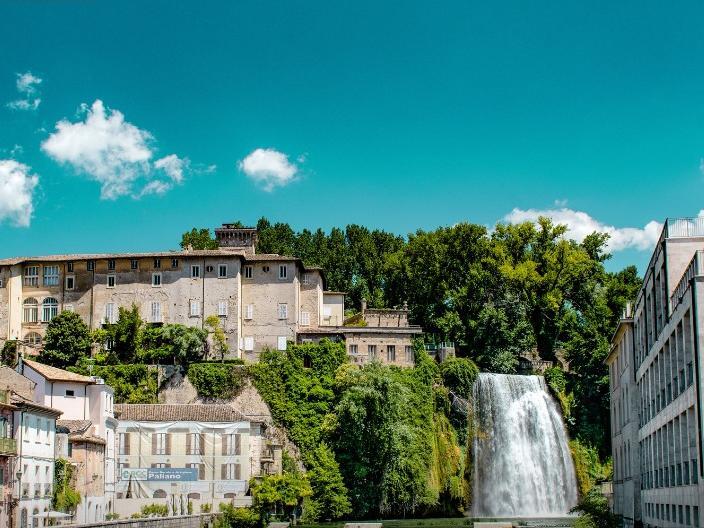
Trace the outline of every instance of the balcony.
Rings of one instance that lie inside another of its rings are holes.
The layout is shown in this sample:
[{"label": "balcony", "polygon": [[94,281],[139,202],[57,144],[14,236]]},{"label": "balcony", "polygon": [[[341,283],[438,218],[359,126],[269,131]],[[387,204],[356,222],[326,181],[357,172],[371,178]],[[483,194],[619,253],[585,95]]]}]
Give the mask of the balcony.
[{"label": "balcony", "polygon": [[698,249],[694,255],[688,266],[675,289],[670,299],[670,314],[672,314],[681,301],[687,291],[688,291],[692,278],[699,276],[704,275],[704,251]]},{"label": "balcony", "polygon": [[16,440],[12,438],[8,438],[0,437],[0,455],[9,456],[17,456],[17,449]]},{"label": "balcony", "polygon": [[663,238],[676,238],[699,237],[704,236],[704,217],[693,217],[689,218],[667,218],[663,231]]}]

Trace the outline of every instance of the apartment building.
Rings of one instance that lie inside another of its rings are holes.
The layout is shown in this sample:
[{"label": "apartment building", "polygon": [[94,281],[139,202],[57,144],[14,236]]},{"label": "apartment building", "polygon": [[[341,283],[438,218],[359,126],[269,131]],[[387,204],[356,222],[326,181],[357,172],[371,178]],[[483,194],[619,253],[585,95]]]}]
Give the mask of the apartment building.
[{"label": "apartment building", "polygon": [[607,360],[610,370],[613,456],[615,469],[614,508],[628,522],[640,522],[647,527],[701,527],[701,512],[704,507],[703,420],[702,364],[704,287],[704,218],[699,218],[667,219],[645,273],[644,282],[631,314],[626,314],[613,338],[611,352]]},{"label": "apartment building", "polygon": [[116,480],[116,467],[115,446],[117,421],[113,415],[114,391],[99,378],[83,376],[27,359],[21,359],[16,370],[34,383],[34,401],[60,411],[62,415],[57,424],[67,430],[66,453],[70,461],[74,463],[77,488],[83,498],[76,511],[75,523],[103,522],[107,514],[113,512]]},{"label": "apartment building", "polygon": [[[78,313],[92,330],[117,321],[119,307],[129,308],[135,303],[146,323],[156,325],[175,323],[202,328],[208,316],[218,315],[225,333],[231,356],[256,361],[264,348],[285,349],[288,342],[300,341],[299,334],[321,329],[320,335],[330,328],[333,335],[348,335],[333,331],[344,326],[344,292],[327,292],[323,269],[304,265],[300,259],[281,255],[256,253],[257,234],[255,229],[225,224],[215,230],[219,248],[212,250],[192,250],[140,253],[60,255],[0,259],[0,346],[7,340],[18,340],[25,356],[35,353],[41,348],[47,325],[62,310]],[[403,330],[378,331],[376,346],[392,346],[391,356],[405,358],[406,348],[420,329],[405,330],[407,343],[395,342]],[[388,354],[378,354],[378,359],[384,361]]]},{"label": "apartment building", "polygon": [[158,502],[167,504],[174,513],[185,513],[190,502],[194,511],[200,511],[200,505],[208,503],[215,512],[221,502],[244,506],[251,504],[249,481],[251,477],[281,471],[281,445],[266,439],[264,423],[250,420],[228,405],[205,404],[201,405],[173,404],[117,404],[114,409],[118,420],[118,448],[119,476],[117,487],[116,512],[124,517],[138,511],[142,505]]},{"label": "apartment building", "polygon": [[0,528],[10,528],[11,524],[11,513],[13,504],[12,497],[12,485],[14,481],[13,473],[15,469],[15,463],[18,451],[13,429],[14,421],[14,412],[18,408],[11,403],[11,393],[9,390],[0,388]]}]

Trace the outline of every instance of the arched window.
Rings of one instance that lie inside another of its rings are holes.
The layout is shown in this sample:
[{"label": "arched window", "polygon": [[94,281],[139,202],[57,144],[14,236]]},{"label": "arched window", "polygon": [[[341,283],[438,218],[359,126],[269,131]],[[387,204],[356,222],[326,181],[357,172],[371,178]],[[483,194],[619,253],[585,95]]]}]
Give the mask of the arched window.
[{"label": "arched window", "polygon": [[45,298],[42,304],[43,306],[43,313],[42,322],[49,322],[58,315],[58,302],[55,298],[49,297]]},{"label": "arched window", "polygon": [[38,323],[38,301],[34,298],[26,298],[23,304],[24,308],[23,317],[23,321],[26,323]]},{"label": "arched window", "polygon": [[34,508],[33,512],[32,523],[33,528],[38,528],[39,524],[39,512],[38,508]]},{"label": "arched window", "polygon": [[36,347],[41,345],[42,339],[41,335],[36,332],[31,332],[26,334],[24,339],[24,343],[29,346]]},{"label": "arched window", "polygon": [[23,508],[21,512],[20,521],[20,527],[23,528],[27,528],[28,526],[28,512],[26,508]]},{"label": "arched window", "polygon": [[200,493],[194,492],[192,492],[187,495],[187,497],[188,499],[193,500],[200,500],[201,496]]},{"label": "arched window", "polygon": [[166,492],[164,490],[158,489],[160,490],[156,490],[153,494],[153,498],[166,498],[167,496]]}]

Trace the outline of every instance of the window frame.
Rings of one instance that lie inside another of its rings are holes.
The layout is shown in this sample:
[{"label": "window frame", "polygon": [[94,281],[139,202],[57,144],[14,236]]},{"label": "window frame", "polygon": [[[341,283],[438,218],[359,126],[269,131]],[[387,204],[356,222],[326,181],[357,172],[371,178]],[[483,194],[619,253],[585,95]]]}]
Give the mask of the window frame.
[{"label": "window frame", "polygon": [[244,268],[244,278],[247,279],[252,279],[253,277],[253,266],[251,265],[245,265]]},{"label": "window frame", "polygon": [[288,304],[286,303],[279,303],[278,306],[277,311],[278,319],[281,320],[288,320]]},{"label": "window frame", "polygon": [[191,275],[190,275],[192,279],[197,279],[201,278],[201,266],[197,264],[192,264],[191,267]]},{"label": "window frame", "polygon": [[201,315],[201,303],[199,300],[195,299],[190,299],[189,302],[189,317],[200,317]]},{"label": "window frame", "polygon": [[[25,266],[23,270],[23,286],[30,287],[39,287],[39,265],[31,265],[29,266]],[[30,269],[32,271],[36,271],[36,273],[29,273]]]},{"label": "window frame", "polygon": [[[58,265],[44,265],[42,271],[42,283],[44,287],[58,286],[60,283],[60,271]],[[48,273],[53,271],[55,273]]]},{"label": "window frame", "polygon": [[279,267],[278,279],[281,280],[287,280],[288,278],[288,265],[286,264],[280,264]]},{"label": "window frame", "polygon": [[227,317],[229,314],[229,304],[227,300],[222,300],[218,301],[218,316],[221,317]]},{"label": "window frame", "polygon": [[114,289],[116,284],[116,274],[112,273],[114,274],[108,274],[106,277],[106,288]]},{"label": "window frame", "polygon": [[59,314],[59,303],[57,299],[53,297],[45,297],[42,302],[42,323],[48,323]]},{"label": "window frame", "polygon": [[[228,268],[227,264],[218,264],[218,278],[221,279],[226,279],[228,275]],[[224,269],[224,274],[223,272]]]},{"label": "window frame", "polygon": [[[64,285],[64,289],[68,291],[73,291],[75,288],[75,275],[67,275],[65,276]],[[69,282],[70,280],[70,284],[69,286]]]},{"label": "window frame", "polygon": [[[160,272],[152,272],[152,276],[151,285],[153,287],[161,287],[162,285],[162,273]],[[154,280],[158,278],[157,282]]]}]

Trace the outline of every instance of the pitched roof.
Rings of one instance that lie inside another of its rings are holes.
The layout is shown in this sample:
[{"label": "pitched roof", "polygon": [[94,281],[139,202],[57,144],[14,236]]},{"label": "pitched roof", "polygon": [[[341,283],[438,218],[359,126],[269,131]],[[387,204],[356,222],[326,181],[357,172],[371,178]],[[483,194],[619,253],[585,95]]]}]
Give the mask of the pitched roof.
[{"label": "pitched roof", "polygon": [[224,249],[203,250],[161,251],[153,252],[131,253],[105,253],[83,254],[62,254],[38,256],[22,256],[0,259],[0,265],[13,265],[25,262],[52,262],[94,260],[129,258],[149,258],[162,257],[166,258],[189,257],[242,256],[242,248],[222,248]]},{"label": "pitched roof", "polygon": [[243,414],[228,405],[222,404],[115,404],[114,409],[116,418],[120,420],[141,421],[188,421],[211,422],[227,422],[248,421]]},{"label": "pitched roof", "polygon": [[92,378],[47,365],[28,359],[23,359],[22,362],[37,372],[48,380],[53,381],[61,381],[88,384],[94,384],[95,382]]},{"label": "pitched roof", "polygon": [[57,427],[61,426],[66,428],[70,434],[82,434],[92,426],[92,422],[89,420],[57,420]]},{"label": "pitched roof", "polygon": [[10,399],[11,403],[21,409],[27,408],[31,411],[49,414],[55,417],[55,418],[63,414],[62,411],[49,407],[45,406],[23,397],[17,393],[12,393]]}]

